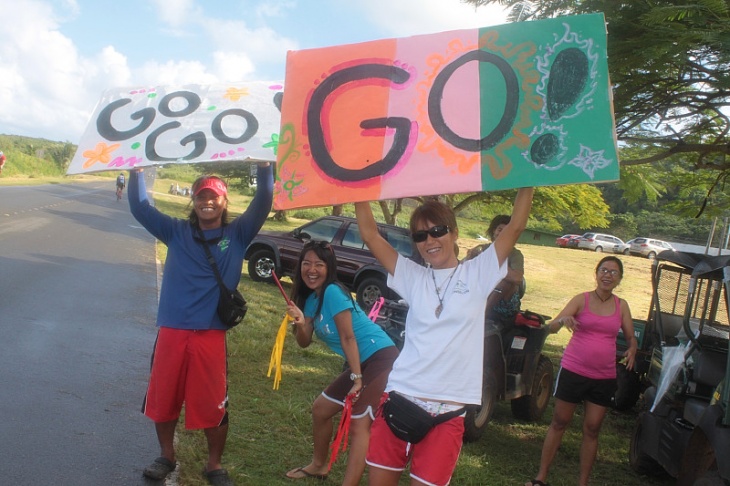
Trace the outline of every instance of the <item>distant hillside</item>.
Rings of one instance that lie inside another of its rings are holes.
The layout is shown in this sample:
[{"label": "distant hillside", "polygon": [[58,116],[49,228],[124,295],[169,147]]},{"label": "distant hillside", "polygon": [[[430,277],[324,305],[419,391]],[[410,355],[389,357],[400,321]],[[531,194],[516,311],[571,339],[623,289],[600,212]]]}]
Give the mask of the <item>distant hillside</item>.
[{"label": "distant hillside", "polygon": [[74,155],[77,147],[73,143],[51,141],[43,139],[12,135],[0,134],[0,149],[5,155],[7,159],[2,175],[10,177],[23,175],[30,176],[59,176],[65,174],[66,169]]}]

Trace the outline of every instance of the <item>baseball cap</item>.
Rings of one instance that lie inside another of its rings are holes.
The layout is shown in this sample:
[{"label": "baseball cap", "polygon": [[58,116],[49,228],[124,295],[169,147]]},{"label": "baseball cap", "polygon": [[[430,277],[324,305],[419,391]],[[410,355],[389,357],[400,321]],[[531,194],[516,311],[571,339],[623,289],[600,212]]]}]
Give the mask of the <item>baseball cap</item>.
[{"label": "baseball cap", "polygon": [[202,180],[194,189],[193,197],[197,196],[202,190],[209,189],[216,193],[219,196],[227,196],[227,188],[225,183],[220,179],[216,177],[209,177]]}]

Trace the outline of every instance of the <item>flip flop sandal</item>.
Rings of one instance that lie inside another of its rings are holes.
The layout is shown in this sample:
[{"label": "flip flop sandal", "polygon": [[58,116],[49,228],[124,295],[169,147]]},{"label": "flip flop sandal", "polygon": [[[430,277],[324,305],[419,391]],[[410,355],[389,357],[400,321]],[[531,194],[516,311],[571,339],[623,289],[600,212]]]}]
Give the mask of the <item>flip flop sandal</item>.
[{"label": "flip flop sandal", "polygon": [[303,467],[301,467],[291,472],[295,474],[300,473],[305,476],[299,477],[293,477],[286,474],[285,476],[289,479],[296,480],[303,479],[307,479],[326,480],[328,476],[327,474],[315,474],[307,472]]},{"label": "flip flop sandal", "polygon": [[156,459],[148,466],[144,469],[143,474],[145,477],[156,480],[160,480],[165,479],[167,475],[175,470],[176,464],[166,458],[161,456]]},{"label": "flip flop sandal", "polygon": [[203,474],[211,485],[216,486],[234,486],[233,482],[230,478],[226,469],[215,469],[217,470],[207,471],[203,470]]},{"label": "flip flop sandal", "polygon": [[536,479],[533,479],[530,481],[532,486],[549,486],[549,484]]}]

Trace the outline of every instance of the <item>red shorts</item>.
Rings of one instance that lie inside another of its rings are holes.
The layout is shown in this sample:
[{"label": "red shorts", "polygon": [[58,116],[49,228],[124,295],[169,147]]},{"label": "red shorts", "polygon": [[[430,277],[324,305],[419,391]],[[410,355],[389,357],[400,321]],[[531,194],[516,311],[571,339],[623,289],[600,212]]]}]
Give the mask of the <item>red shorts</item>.
[{"label": "red shorts", "polygon": [[200,429],[217,427],[223,424],[226,418],[227,396],[227,367],[225,330],[192,331],[160,327],[153,353],[150,379],[143,407],[143,413],[155,422],[168,422],[178,419],[183,405],[185,403],[185,425],[187,429]]},{"label": "red shorts", "polygon": [[418,481],[431,485],[448,485],[456,465],[463,444],[464,424],[463,416],[456,417],[440,424],[435,427],[417,444],[411,444],[398,438],[393,434],[380,413],[379,413],[371,428],[371,433],[366,462],[369,466],[394,471],[404,471],[410,459],[410,476]]}]

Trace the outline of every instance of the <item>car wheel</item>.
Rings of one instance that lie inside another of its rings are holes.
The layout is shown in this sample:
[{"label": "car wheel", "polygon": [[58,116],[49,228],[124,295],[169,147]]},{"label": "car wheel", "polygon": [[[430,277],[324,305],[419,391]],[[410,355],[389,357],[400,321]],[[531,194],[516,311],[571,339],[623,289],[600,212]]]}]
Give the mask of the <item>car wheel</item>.
[{"label": "car wheel", "polygon": [[388,298],[389,294],[387,285],[384,277],[367,277],[358,284],[356,291],[356,296],[358,304],[366,311],[370,309],[380,297]]},{"label": "car wheel", "polygon": [[534,422],[540,419],[544,413],[547,407],[552,394],[553,380],[553,365],[549,358],[541,355],[539,359],[531,387],[530,394],[511,401],[511,408],[514,417],[522,420]]},{"label": "car wheel", "polygon": [[275,271],[275,254],[269,249],[259,249],[252,254],[248,261],[248,272],[251,279],[257,282],[273,282],[272,271]]},{"label": "car wheel", "polygon": [[625,411],[631,409],[637,402],[640,396],[641,390],[641,385],[639,375],[633,371],[628,370],[624,364],[617,364],[616,370],[617,372],[617,389],[614,396],[614,406],[616,410]]},{"label": "car wheel", "polygon": [[596,252],[603,252],[603,248],[600,246],[596,246],[595,251]]},{"label": "car wheel", "polygon": [[655,259],[656,255],[656,253],[652,251],[648,253],[647,258],[652,260]]},{"label": "car wheel", "polygon": [[629,255],[630,251],[629,253],[629,249],[626,249],[622,251],[623,255]]},{"label": "car wheel", "polygon": [[467,412],[464,418],[464,426],[465,428],[463,437],[465,442],[473,442],[479,440],[490,421],[494,410],[497,399],[497,381],[493,371],[489,370],[485,370],[483,381],[482,402],[480,407],[476,408],[470,408]]}]

